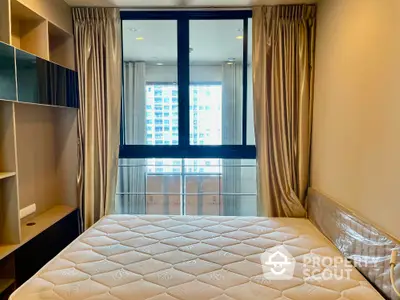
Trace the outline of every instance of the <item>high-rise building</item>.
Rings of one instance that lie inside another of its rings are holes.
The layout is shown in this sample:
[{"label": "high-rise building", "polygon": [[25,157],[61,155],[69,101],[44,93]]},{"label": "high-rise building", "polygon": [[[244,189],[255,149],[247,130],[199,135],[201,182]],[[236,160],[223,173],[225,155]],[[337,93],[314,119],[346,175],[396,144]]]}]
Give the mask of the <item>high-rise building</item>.
[{"label": "high-rise building", "polygon": [[[151,145],[178,145],[178,93],[177,86],[173,84],[147,84],[146,89],[146,144]],[[222,98],[222,88],[221,84],[195,84],[190,86],[190,145],[221,145],[222,140],[221,131],[222,116],[221,112]],[[148,171],[151,173],[174,173],[181,172],[184,164],[187,173],[220,173],[220,163],[218,159],[197,159],[191,160],[183,159],[148,159]]]}]

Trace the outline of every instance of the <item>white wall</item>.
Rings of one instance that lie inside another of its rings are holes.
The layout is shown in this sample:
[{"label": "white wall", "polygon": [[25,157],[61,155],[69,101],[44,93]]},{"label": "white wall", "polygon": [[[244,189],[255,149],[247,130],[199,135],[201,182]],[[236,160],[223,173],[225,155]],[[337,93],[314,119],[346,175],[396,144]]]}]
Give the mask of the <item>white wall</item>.
[{"label": "white wall", "polygon": [[400,238],[400,72],[400,0],[323,0],[319,3],[318,12],[316,54],[315,95],[312,155],[311,186],[365,217],[395,237]]}]

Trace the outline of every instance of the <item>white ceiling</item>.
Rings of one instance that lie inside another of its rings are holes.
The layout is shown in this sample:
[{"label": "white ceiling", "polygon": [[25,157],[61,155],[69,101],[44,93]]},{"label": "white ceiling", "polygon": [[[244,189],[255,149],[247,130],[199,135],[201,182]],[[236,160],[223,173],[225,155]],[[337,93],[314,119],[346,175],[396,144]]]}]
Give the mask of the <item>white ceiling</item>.
[{"label": "white ceiling", "polygon": [[292,4],[307,3],[314,3],[319,0],[65,0],[70,6],[88,6],[117,7],[140,7],[144,8],[161,7],[173,8],[182,7],[228,7],[260,5]]},{"label": "white ceiling", "polygon": [[[162,20],[156,21],[152,20],[142,21],[123,21],[123,39],[124,61],[144,61],[151,64],[162,63],[166,65],[176,65],[177,61],[177,25],[175,20]],[[243,35],[243,20],[192,20],[189,25],[190,43],[192,50],[190,54],[190,60],[191,64],[202,65],[218,65],[231,59],[238,61],[242,61],[243,51],[243,40],[236,38]],[[251,18],[249,21],[249,32],[252,32]],[[249,38],[249,46],[252,41],[250,33]],[[139,40],[136,38],[144,38]]]}]

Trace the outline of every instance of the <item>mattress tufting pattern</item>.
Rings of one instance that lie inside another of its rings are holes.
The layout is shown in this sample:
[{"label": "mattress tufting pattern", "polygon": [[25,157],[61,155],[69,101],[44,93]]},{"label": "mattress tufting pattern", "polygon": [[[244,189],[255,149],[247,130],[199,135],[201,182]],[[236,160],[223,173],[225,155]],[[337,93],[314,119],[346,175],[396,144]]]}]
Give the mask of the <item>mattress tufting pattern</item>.
[{"label": "mattress tufting pattern", "polygon": [[[350,269],[349,277],[337,279],[321,279],[315,272],[314,276],[304,277],[304,268],[313,267],[305,263],[305,257],[311,254],[323,258],[341,257],[340,253],[307,219],[243,217],[155,216],[109,215],[103,218],[71,244],[11,296],[11,300],[64,299],[115,300],[136,299],[166,300],[173,299],[185,299],[192,300],[203,299],[226,300],[233,299],[294,300],[333,299],[346,300],[359,299],[368,300],[383,299],[354,267]],[[260,257],[265,251],[282,245],[295,258],[294,277],[289,280],[267,280],[264,276]]]}]

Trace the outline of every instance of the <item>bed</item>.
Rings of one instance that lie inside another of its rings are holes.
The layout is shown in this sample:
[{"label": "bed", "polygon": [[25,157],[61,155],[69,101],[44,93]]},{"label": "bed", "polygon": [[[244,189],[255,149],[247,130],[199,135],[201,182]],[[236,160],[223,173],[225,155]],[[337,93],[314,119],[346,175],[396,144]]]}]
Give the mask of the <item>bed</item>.
[{"label": "bed", "polygon": [[[348,278],[320,278],[317,271],[313,276],[304,277],[304,268],[316,268],[307,258],[311,253],[313,257],[327,258],[342,257],[339,251],[306,219],[246,217],[198,216],[111,215],[103,218],[65,249],[10,296],[12,300],[31,299],[88,299],[92,300],[143,299],[159,300],[180,299],[207,299],[224,300],[235,299],[268,300],[359,299],[368,300],[383,299],[355,268],[351,267]],[[264,276],[266,272],[261,263],[265,250],[283,246],[293,257],[295,262],[293,278],[289,280],[270,280]]]}]

